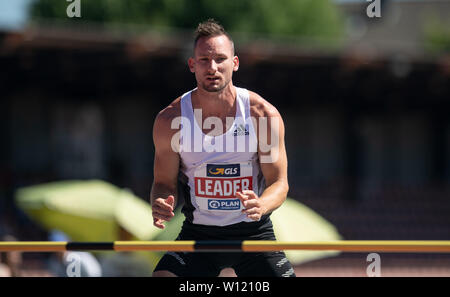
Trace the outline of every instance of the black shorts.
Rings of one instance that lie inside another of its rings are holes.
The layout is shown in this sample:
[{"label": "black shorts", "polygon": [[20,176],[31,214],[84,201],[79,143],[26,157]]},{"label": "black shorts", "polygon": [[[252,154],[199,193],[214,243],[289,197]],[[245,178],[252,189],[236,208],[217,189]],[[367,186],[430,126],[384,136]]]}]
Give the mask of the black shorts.
[{"label": "black shorts", "polygon": [[[286,257],[285,253],[281,251],[275,252],[167,252],[159,262],[154,271],[166,270],[171,272],[178,276],[185,277],[214,277],[218,276],[223,268],[233,268],[238,277],[295,277],[294,269]],[[271,222],[268,217],[265,221],[246,223],[240,223],[229,226],[221,227],[198,225],[192,224],[188,222],[184,222],[182,229],[176,240],[276,240]]]}]

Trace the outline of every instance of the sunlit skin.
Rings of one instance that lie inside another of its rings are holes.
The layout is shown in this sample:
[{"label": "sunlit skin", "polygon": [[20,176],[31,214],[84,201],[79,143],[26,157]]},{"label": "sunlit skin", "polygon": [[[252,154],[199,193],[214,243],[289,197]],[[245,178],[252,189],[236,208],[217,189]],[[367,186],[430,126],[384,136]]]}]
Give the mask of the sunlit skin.
[{"label": "sunlit skin", "polygon": [[224,35],[212,37],[203,37],[198,40],[195,48],[193,57],[189,58],[188,63],[190,71],[194,73],[197,83],[197,88],[192,94],[192,101],[194,108],[201,106],[203,110],[211,110],[212,114],[204,114],[205,117],[210,116],[217,116],[221,117],[227,115],[234,116],[234,107],[236,92],[232,82],[232,78],[233,72],[237,71],[239,67],[239,61],[238,57],[234,55],[234,48],[232,42]]},{"label": "sunlit skin", "polygon": [[194,52],[194,56],[188,60],[190,71],[195,74],[199,92],[209,92],[214,93],[219,96],[224,93],[232,91],[232,76],[233,72],[238,70],[239,66],[239,61],[238,57],[234,55],[233,43],[224,35],[219,36],[211,37],[203,37],[198,40]]}]

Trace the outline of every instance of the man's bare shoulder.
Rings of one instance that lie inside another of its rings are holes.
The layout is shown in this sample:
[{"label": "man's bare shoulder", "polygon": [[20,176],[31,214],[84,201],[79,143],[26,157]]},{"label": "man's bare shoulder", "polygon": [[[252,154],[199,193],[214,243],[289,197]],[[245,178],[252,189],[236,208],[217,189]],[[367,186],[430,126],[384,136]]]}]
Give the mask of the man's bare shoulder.
[{"label": "man's bare shoulder", "polygon": [[162,135],[173,134],[177,131],[171,128],[172,121],[177,117],[181,116],[181,97],[179,97],[173,101],[165,108],[159,112],[155,119],[154,124],[154,135]]},{"label": "man's bare shoulder", "polygon": [[155,121],[159,121],[166,122],[166,121],[170,122],[175,118],[181,115],[181,97],[178,97],[178,98],[171,102],[169,105],[159,112],[155,120]]},{"label": "man's bare shoulder", "polygon": [[265,117],[280,117],[280,114],[276,108],[270,103],[265,99],[255,92],[249,91],[250,105],[250,110],[251,116],[256,117],[254,118]]}]

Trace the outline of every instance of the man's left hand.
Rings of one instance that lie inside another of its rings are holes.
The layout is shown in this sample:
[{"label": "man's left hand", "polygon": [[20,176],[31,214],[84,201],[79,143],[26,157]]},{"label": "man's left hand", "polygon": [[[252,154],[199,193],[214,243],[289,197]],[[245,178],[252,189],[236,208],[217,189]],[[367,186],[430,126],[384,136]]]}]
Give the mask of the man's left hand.
[{"label": "man's left hand", "polygon": [[244,190],[241,192],[236,192],[236,197],[239,198],[244,208],[242,212],[247,214],[248,215],[246,216],[255,221],[259,221],[261,218],[266,212],[266,210],[261,200],[252,190]]}]

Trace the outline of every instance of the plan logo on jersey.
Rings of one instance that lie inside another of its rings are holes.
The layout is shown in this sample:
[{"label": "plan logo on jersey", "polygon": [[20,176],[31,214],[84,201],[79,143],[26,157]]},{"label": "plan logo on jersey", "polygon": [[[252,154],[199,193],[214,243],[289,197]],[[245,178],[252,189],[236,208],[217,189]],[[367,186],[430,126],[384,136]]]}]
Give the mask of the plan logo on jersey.
[{"label": "plan logo on jersey", "polygon": [[238,124],[240,125],[235,125],[235,128],[233,134],[235,136],[240,136],[249,135],[249,131],[248,126],[249,128],[248,124],[245,124],[245,126],[242,124]]},{"label": "plan logo on jersey", "polygon": [[211,164],[207,164],[207,176],[214,177],[236,177],[240,176],[240,164],[231,164],[221,165]]},{"label": "plan logo on jersey", "polygon": [[211,210],[239,210],[241,206],[241,203],[239,199],[228,199],[224,200],[214,199],[208,199],[208,209]]}]

